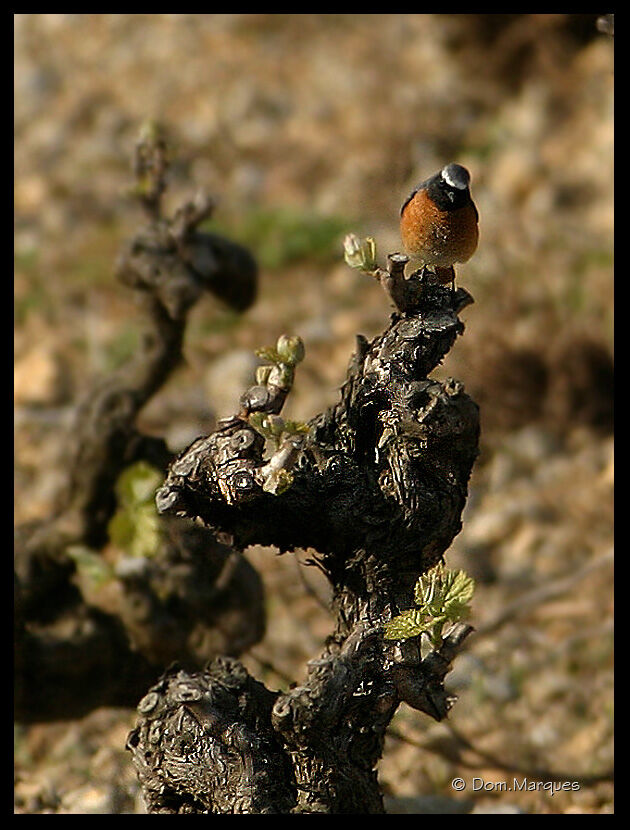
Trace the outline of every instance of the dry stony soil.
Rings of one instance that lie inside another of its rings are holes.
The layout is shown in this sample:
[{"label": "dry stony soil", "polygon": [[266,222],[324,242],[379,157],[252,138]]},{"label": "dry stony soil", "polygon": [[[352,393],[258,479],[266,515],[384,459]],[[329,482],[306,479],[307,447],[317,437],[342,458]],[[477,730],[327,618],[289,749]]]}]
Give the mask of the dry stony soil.
[{"label": "dry stony soil", "polygon": [[[259,300],[245,315],[234,315],[208,297],[193,310],[186,334],[186,363],[142,413],[142,429],[162,435],[176,451],[232,412],[241,389],[252,382],[254,348],[274,343],[280,333],[300,334],[307,348],[285,414],[306,420],[335,401],[358,332],[371,338],[386,326],[391,310],[379,285],[343,264],[341,241],[347,231],[375,237],[379,259],[400,248],[397,223],[400,205],[412,186],[451,160],[468,166],[482,231],[477,255],[458,270],[458,280],[476,299],[461,315],[467,328],[436,375],[457,377],[482,407],[482,450],[474,472],[463,527],[446,558],[451,567],[463,568],[477,580],[469,647],[456,661],[448,683],[460,699],[443,725],[403,705],[392,723],[379,773],[390,813],[611,813],[613,809],[613,450],[612,417],[613,292],[613,38],[592,15],[110,14],[15,14],[15,523],[46,516],[64,475],[59,442],[86,378],[106,373],[132,355],[141,333],[132,296],[113,279],[116,253],[141,220],[128,194],[131,154],[142,122],[155,118],[165,127],[173,150],[167,204],[173,207],[202,187],[219,201],[210,227],[249,246],[261,265]],[[15,727],[15,812],[20,813],[144,813],[125,741],[135,712],[102,708],[77,721]],[[315,568],[304,567],[308,552],[278,556],[272,549],[252,548],[246,554],[266,583],[267,635],[243,660],[250,670],[275,689],[301,677],[331,628],[325,585]]]}]

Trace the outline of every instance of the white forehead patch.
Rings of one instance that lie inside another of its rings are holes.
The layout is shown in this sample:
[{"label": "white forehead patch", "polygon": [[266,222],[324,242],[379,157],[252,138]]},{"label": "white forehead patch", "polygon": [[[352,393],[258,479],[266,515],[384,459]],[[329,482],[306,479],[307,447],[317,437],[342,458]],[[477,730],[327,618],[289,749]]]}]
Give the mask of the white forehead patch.
[{"label": "white forehead patch", "polygon": [[452,163],[444,167],[441,172],[441,175],[444,181],[450,186],[459,189],[464,190],[469,186],[470,180],[470,176],[466,168],[460,165]]}]

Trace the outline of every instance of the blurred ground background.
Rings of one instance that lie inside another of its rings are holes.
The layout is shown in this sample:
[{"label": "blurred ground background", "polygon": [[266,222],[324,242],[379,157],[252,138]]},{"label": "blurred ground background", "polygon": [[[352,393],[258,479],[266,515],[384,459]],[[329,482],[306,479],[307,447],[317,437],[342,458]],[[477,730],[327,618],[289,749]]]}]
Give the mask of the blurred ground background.
[{"label": "blurred ground background", "polygon": [[[134,142],[143,119],[157,118],[169,132],[175,154],[167,203],[174,206],[203,186],[220,200],[212,227],[250,246],[261,267],[259,300],[244,316],[236,316],[206,298],[194,311],[187,331],[186,365],[144,412],[142,425],[179,449],[232,411],[240,391],[252,381],[253,348],[273,343],[282,332],[301,334],[308,350],[285,414],[305,420],[336,400],[357,333],[372,337],[385,326],[390,310],[379,286],[343,265],[340,244],[346,231],[375,236],[381,258],[398,249],[398,208],[413,185],[451,160],[467,165],[481,218],[480,250],[457,274],[476,302],[463,313],[467,329],[439,372],[459,378],[482,407],[482,452],[474,473],[463,527],[446,560],[478,579],[472,622],[478,630],[450,676],[459,698],[448,724],[437,724],[403,705],[396,715],[379,774],[394,812],[612,813],[612,783],[588,778],[610,771],[613,761],[612,505],[613,191],[613,38],[598,29],[597,15],[17,14],[15,28],[15,521],[46,516],[63,475],[58,443],[85,379],[112,369],[132,353],[141,331],[132,298],[112,278],[117,251],[141,218],[125,194]],[[16,727],[15,811],[22,813],[140,813],[144,810],[124,742],[134,713],[107,708],[76,722]],[[246,553],[265,580],[269,618],[267,637],[244,660],[250,670],[276,688],[303,676],[305,662],[317,654],[332,624],[322,603],[327,592],[315,569],[298,565],[308,554],[280,556],[258,547]],[[569,792],[500,791],[534,769],[579,785]],[[530,604],[522,600],[544,585],[553,589]],[[457,775],[468,784],[459,794],[450,785]],[[474,790],[473,775],[487,784]]]}]

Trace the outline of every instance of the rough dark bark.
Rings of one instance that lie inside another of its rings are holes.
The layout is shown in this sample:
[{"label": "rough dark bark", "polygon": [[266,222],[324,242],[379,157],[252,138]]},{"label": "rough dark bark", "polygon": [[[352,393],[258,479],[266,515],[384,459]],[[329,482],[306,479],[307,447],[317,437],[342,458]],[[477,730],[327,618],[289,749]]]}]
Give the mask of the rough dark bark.
[{"label": "rough dark bark", "polygon": [[[369,343],[360,336],[338,404],[312,419],[307,440],[288,439],[270,460],[265,457],[265,442],[248,421],[248,406],[209,436],[197,440],[173,462],[155,500],[163,513],[201,518],[207,527],[228,536],[237,550],[252,544],[272,545],[283,551],[312,547],[331,584],[336,625],[320,658],[310,663],[305,683],[270,699],[252,698],[254,711],[245,715],[222,696],[234,675],[240,678],[234,698],[256,683],[236,663],[215,662],[206,673],[168,675],[150,691],[151,711],[141,703],[138,724],[128,739],[151,812],[273,812],[376,813],[384,811],[375,771],[387,726],[401,700],[441,720],[451,704],[442,684],[451,659],[471,629],[463,624],[452,630],[440,649],[423,657],[417,641],[384,642],[381,625],[413,604],[413,587],[419,575],[439,561],[460,529],[470,473],[478,451],[479,411],[457,380],[434,381],[428,377],[464,329],[457,312],[472,300],[467,292],[444,287],[423,272],[404,279],[404,258],[397,256],[377,275],[398,309],[386,330]],[[268,468],[278,459],[292,469],[293,485],[276,495],[263,488]],[[172,690],[190,681],[196,689],[194,707]],[[272,780],[243,794],[243,781],[257,781],[259,771]],[[241,398],[245,402],[268,400],[257,386]],[[213,726],[203,725],[209,706]]]},{"label": "rough dark bark", "polygon": [[91,383],[76,411],[76,422],[66,442],[68,480],[51,519],[18,527],[15,542],[15,716],[22,721],[78,717],[98,705],[134,705],[147,687],[176,658],[198,667],[216,654],[237,654],[261,638],[265,626],[261,580],[248,563],[205,528],[193,526],[189,520],[164,518],[161,548],[137,570],[119,574],[120,597],[116,609],[100,608],[85,598],[75,579],[75,564],[67,550],[77,544],[99,552],[107,542],[107,526],[116,508],[115,484],[123,469],[140,459],[165,472],[172,456],[163,440],[142,434],[135,425],[138,414],[182,360],[182,342],[188,311],[206,290],[242,312],[254,301],[258,271],[252,256],[240,246],[196,228],[213,210],[212,200],[201,197],[181,208],[170,220],[161,216],[160,201],[165,185],[165,147],[148,139],[138,145],[137,175],[147,177],[139,193],[150,220],[125,247],[117,266],[117,277],[137,294],[144,312],[145,336],[135,356],[117,371]]}]

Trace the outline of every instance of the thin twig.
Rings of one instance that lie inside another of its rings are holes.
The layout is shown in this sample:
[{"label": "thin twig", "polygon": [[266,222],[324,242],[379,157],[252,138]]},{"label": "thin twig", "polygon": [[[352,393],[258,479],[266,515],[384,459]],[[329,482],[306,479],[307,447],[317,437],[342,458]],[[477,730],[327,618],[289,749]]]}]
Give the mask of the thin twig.
[{"label": "thin twig", "polygon": [[332,616],[332,610],[330,604],[324,600],[308,581],[306,577],[303,569],[308,566],[313,566],[313,560],[308,560],[303,563],[296,558],[295,561],[299,577],[300,580],[307,594],[314,599],[319,606]]},{"label": "thin twig", "polygon": [[577,571],[566,577],[562,577],[553,581],[537,587],[524,594],[513,602],[505,606],[492,618],[484,623],[475,626],[475,634],[474,643],[478,642],[479,638],[493,633],[507,622],[528,612],[537,606],[549,600],[567,593],[586,577],[599,568],[612,564],[614,556],[612,549],[604,554],[589,562]]},{"label": "thin twig", "polygon": [[538,767],[532,768],[503,760],[476,747],[447,721],[446,725],[457,742],[464,748],[475,754],[482,760],[479,764],[463,759],[460,755],[455,760],[452,754],[429,742],[425,743],[409,736],[392,727],[387,730],[387,734],[399,741],[440,756],[456,764],[471,769],[478,769],[490,766],[530,778],[542,781],[568,781],[575,782],[583,786],[592,786],[602,782],[608,782],[614,780],[614,769],[595,775],[579,775],[569,772],[557,772]]}]

